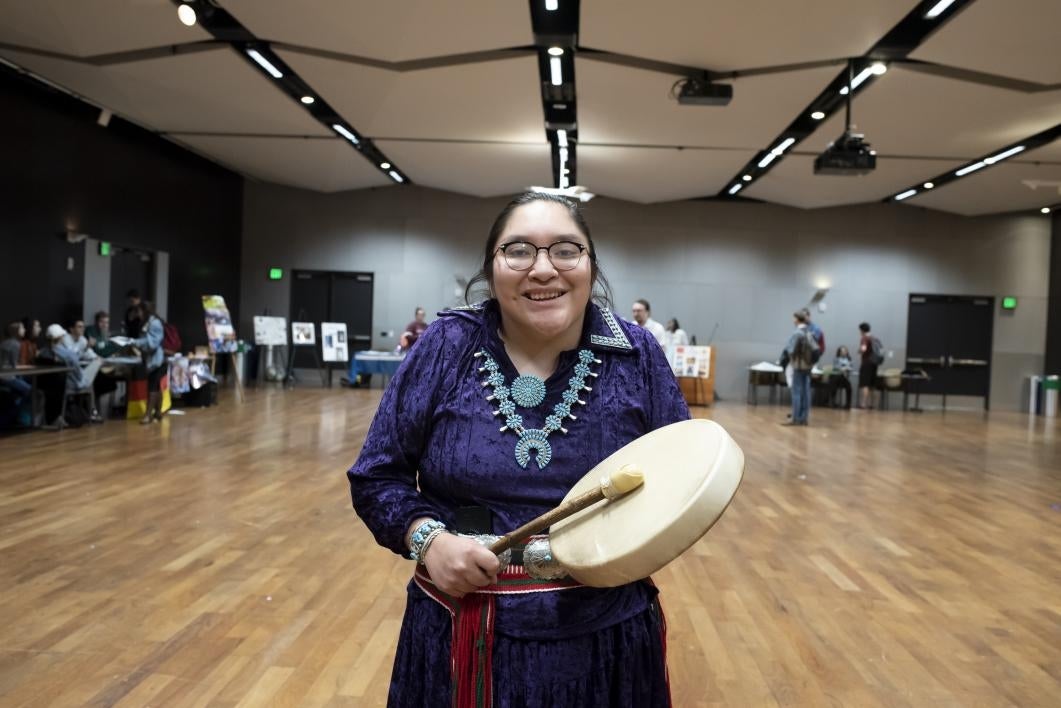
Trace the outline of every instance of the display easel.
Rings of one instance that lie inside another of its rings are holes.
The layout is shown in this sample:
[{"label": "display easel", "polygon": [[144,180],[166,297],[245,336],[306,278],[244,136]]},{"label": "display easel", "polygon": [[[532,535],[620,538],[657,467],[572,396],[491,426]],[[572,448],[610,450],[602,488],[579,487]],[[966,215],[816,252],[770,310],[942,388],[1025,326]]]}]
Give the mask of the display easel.
[{"label": "display easel", "polygon": [[711,346],[709,355],[708,376],[677,376],[680,389],[688,405],[695,406],[711,406],[714,400],[714,389],[716,365],[716,357],[715,348]]},{"label": "display easel", "polygon": [[294,370],[296,353],[300,347],[308,347],[312,348],[315,365],[321,378],[322,387],[328,387],[330,377],[323,364],[318,350],[314,323],[293,322],[291,343],[288,354],[288,359],[283,383],[285,387],[293,385],[297,380]]}]

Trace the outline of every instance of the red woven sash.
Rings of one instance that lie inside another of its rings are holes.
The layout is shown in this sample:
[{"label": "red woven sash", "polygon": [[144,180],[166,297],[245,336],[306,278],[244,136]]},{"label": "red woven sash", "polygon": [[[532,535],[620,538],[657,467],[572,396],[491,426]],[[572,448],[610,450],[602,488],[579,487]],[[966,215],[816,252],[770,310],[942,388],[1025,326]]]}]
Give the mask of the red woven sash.
[{"label": "red woven sash", "polygon": [[452,619],[451,664],[452,704],[455,708],[490,708],[492,700],[492,673],[491,658],[497,595],[556,591],[583,586],[575,580],[568,578],[556,581],[537,580],[526,574],[523,566],[511,566],[499,574],[497,583],[482,588],[459,599],[445,593],[436,587],[423,566],[417,566],[413,580],[430,597],[447,609]]}]

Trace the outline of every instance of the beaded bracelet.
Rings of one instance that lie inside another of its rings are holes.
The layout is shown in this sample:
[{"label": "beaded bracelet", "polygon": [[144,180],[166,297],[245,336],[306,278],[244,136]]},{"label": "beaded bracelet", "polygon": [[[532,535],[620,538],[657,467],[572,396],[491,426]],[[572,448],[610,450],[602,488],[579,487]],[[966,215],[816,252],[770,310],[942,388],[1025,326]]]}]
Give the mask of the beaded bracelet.
[{"label": "beaded bracelet", "polygon": [[422,545],[420,550],[418,563],[425,566],[426,555],[430,547],[437,537],[449,531],[444,527],[442,528],[437,528],[430,532]]},{"label": "beaded bracelet", "polygon": [[429,538],[432,540],[439,534],[434,532],[441,532],[446,530],[445,526],[441,521],[435,520],[427,520],[418,525],[413,532],[410,539],[410,558],[422,564],[423,554],[426,549]]}]

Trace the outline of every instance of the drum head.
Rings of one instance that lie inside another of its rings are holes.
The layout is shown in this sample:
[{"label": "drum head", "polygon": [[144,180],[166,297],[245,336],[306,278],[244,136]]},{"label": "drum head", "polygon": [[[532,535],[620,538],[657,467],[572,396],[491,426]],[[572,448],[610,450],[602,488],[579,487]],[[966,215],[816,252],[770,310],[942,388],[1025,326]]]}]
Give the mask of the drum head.
[{"label": "drum head", "polygon": [[564,502],[599,485],[602,477],[627,464],[637,465],[644,473],[644,485],[618,500],[601,502],[555,524],[549,532],[552,554],[576,580],[590,586],[613,587],[647,577],[681,555],[709,530],[727,507],[743,477],[744,453],[717,422],[697,419],[667,425],[628,444],[597,465],[572,488]]}]

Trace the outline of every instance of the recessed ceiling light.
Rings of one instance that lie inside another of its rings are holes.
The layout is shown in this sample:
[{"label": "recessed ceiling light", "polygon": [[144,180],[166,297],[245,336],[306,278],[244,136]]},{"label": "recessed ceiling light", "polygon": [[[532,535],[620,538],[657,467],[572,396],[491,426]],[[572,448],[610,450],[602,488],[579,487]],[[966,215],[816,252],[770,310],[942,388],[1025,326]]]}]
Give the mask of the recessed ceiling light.
[{"label": "recessed ceiling light", "polygon": [[551,84],[555,86],[559,86],[563,84],[562,76],[561,60],[557,57],[552,57],[550,60]]},{"label": "recessed ceiling light", "polygon": [[190,27],[196,25],[197,18],[195,10],[191,5],[182,3],[177,10],[179,20],[185,25]]},{"label": "recessed ceiling light", "polygon": [[731,187],[728,191],[728,195],[733,195],[740,191],[743,186],[740,182]]},{"label": "recessed ceiling light", "polygon": [[825,113],[821,111],[816,111],[811,114],[812,118],[816,120],[821,120],[825,117]]},{"label": "recessed ceiling light", "polygon": [[984,160],[965,167],[954,172],[955,176],[960,177],[975,171],[984,167],[988,164]]},{"label": "recessed ceiling light", "polygon": [[567,131],[564,129],[557,129],[557,143],[559,147],[567,147],[568,145]]},{"label": "recessed ceiling light", "polygon": [[395,170],[390,170],[389,174],[395,181],[400,183],[404,182],[404,178]]},{"label": "recessed ceiling light", "polygon": [[249,49],[245,51],[253,60],[273,77],[277,79],[282,78],[283,74],[261,54],[256,49]]},{"label": "recessed ceiling light", "polygon": [[934,188],[934,183],[930,182],[925,182],[922,186],[926,189],[930,189]]},{"label": "recessed ceiling light", "polygon": [[308,95],[301,97],[301,102],[306,105],[312,105],[315,101],[315,97]]},{"label": "recessed ceiling light", "polygon": [[384,162],[380,164],[380,168],[384,170],[388,170],[391,168],[391,164],[388,162]]},{"label": "recessed ceiling light", "polygon": [[900,201],[912,196],[917,193],[917,189],[910,189],[895,196],[894,198],[896,201]]},{"label": "recessed ceiling light", "polygon": [[1049,214],[1052,210],[1048,207],[1044,207],[1040,210],[1042,214]]},{"label": "recessed ceiling light", "polygon": [[770,164],[779,154],[774,152],[769,152],[763,159],[759,161],[758,166],[760,168],[764,168]]},{"label": "recessed ceiling light", "polygon": [[1009,149],[984,159],[984,163],[991,165],[1014,155],[1024,150],[1025,146],[1021,145]]},{"label": "recessed ceiling light", "polygon": [[747,174],[746,174],[741,178],[746,182],[748,182],[752,180],[752,176]]},{"label": "recessed ceiling light", "polygon": [[552,56],[562,56],[564,52],[563,48],[554,46],[549,48],[548,53]]},{"label": "recessed ceiling light", "polygon": [[887,70],[887,65],[881,62],[877,62],[870,66],[871,73],[875,75],[883,75]]},{"label": "recessed ceiling light", "polygon": [[545,9],[548,11],[554,11],[558,9],[558,0],[545,0]]}]

